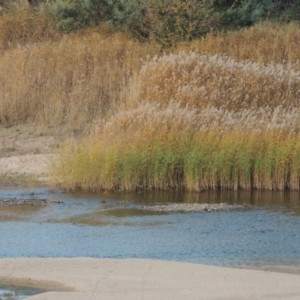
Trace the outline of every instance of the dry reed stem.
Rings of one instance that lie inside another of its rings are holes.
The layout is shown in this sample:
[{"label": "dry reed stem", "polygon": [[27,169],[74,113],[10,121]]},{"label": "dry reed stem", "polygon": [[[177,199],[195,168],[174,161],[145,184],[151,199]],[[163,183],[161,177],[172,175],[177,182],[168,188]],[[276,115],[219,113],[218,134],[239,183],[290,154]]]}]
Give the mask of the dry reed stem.
[{"label": "dry reed stem", "polygon": [[300,85],[300,72],[295,71],[291,66],[280,64],[271,63],[267,65],[262,65],[249,61],[238,62],[224,55],[202,55],[192,52],[187,53],[183,51],[176,54],[172,54],[157,56],[145,63],[136,77],[133,78],[127,96],[128,102],[133,106],[141,101],[152,102],[158,102],[165,105],[171,101],[181,103],[182,107],[187,105],[197,107],[202,109],[208,106],[221,107],[228,109],[237,111],[242,109],[266,107],[274,108],[280,106],[284,108],[295,107],[299,107]]},{"label": "dry reed stem", "polygon": [[269,23],[261,23],[249,28],[225,33],[220,33],[216,35],[209,35],[202,40],[195,41],[190,44],[179,46],[177,51],[181,50],[192,51],[200,54],[204,54],[208,53],[213,54],[223,54],[228,56],[235,60],[240,61],[250,60],[250,61],[262,64],[276,63],[283,64],[293,64],[293,66],[296,70],[300,70],[300,54],[299,50],[300,44],[300,28],[298,23],[283,24]]},{"label": "dry reed stem", "polygon": [[121,89],[126,85],[133,72],[139,69],[141,65],[141,58],[149,54],[155,48],[144,47],[120,35],[116,35],[108,37],[92,31],[85,35],[67,36],[56,43],[45,43],[37,45],[30,45],[8,50],[0,57],[1,70],[0,75],[0,123],[7,124],[30,121],[56,125],[67,123],[75,128],[80,128],[95,117],[103,116],[119,101]]},{"label": "dry reed stem", "polygon": [[55,29],[54,25],[50,19],[44,14],[42,14],[38,11],[34,12],[31,8],[23,4],[14,9],[12,13],[3,15],[0,19],[0,54],[4,52],[5,50],[20,46],[24,46],[28,44],[47,42],[52,42],[57,41],[62,38],[62,35],[58,33]]}]

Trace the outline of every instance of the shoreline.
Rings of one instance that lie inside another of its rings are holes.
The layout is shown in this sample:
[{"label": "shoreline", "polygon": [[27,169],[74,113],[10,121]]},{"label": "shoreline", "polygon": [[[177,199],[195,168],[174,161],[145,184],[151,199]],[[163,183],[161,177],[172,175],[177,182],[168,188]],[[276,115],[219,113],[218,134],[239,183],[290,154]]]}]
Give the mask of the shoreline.
[{"label": "shoreline", "polygon": [[[0,258],[0,284],[15,285],[43,288],[50,291],[45,293],[29,297],[28,300],[94,300],[100,299],[110,300],[164,300],[168,299],[177,300],[218,300],[222,299],[230,300],[234,299],[253,300],[275,299],[293,300],[300,299],[300,287],[299,282],[300,266],[244,266],[229,268],[171,261],[164,261],[140,259],[106,259],[84,258]],[[0,187],[9,186],[45,186],[45,179],[55,155],[48,152],[35,154],[31,153],[0,157]]]},{"label": "shoreline", "polygon": [[[0,283],[10,285],[23,285],[31,287],[42,287],[51,291],[30,297],[27,300],[65,300],[69,299],[80,300],[100,299],[129,300],[141,299],[156,300],[170,299],[175,300],[187,299],[191,300],[202,299],[208,300],[221,299],[242,299],[246,300],[261,299],[273,299],[276,294],[276,299],[300,299],[300,287],[299,283],[300,267],[290,267],[294,272],[297,268],[297,273],[290,274],[275,272],[265,269],[260,270],[220,267],[179,262],[138,259],[106,259],[84,258],[6,258],[0,260]],[[282,267],[287,271],[289,267]]]},{"label": "shoreline", "polygon": [[300,265],[282,265],[282,266],[275,265],[273,266],[242,266],[234,267],[238,269],[250,270],[254,270],[267,272],[280,273],[287,274],[300,275]]}]

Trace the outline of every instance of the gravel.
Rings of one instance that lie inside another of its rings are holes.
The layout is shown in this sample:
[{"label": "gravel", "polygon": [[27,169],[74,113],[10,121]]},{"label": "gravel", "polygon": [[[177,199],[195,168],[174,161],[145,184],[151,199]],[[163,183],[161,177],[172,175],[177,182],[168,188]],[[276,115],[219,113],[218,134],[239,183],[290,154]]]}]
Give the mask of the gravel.
[{"label": "gravel", "polygon": [[142,206],[138,207],[139,210],[150,211],[165,213],[197,213],[226,211],[237,210],[245,210],[254,209],[254,206],[253,206],[246,204],[240,205],[236,204],[230,205],[225,203],[215,204],[201,204],[193,203],[195,204],[185,203],[178,203],[180,204],[173,203],[169,203],[169,204],[147,205]]},{"label": "gravel", "polygon": [[34,206],[44,206],[48,204],[57,204],[64,203],[61,201],[56,201],[45,199],[36,199],[32,198],[28,199],[12,198],[0,198],[0,206],[17,206],[21,205]]}]

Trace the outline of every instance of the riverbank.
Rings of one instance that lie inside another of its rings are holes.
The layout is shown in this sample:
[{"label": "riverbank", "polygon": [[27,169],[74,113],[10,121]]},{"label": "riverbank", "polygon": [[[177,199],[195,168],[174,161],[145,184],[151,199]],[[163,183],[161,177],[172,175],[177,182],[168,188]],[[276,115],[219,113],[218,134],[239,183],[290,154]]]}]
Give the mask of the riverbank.
[{"label": "riverbank", "polygon": [[99,299],[118,299],[127,300],[143,299],[154,300],[171,299],[176,300],[187,299],[191,300],[196,299],[245,299],[281,299],[299,299],[300,295],[299,275],[300,269],[294,275],[261,270],[250,270],[218,267],[185,263],[169,262],[150,260],[128,259],[121,260],[111,259],[78,258],[70,259],[61,258],[57,259],[47,258],[34,259],[28,258],[19,258],[15,259],[0,259],[0,283],[5,284],[12,284],[46,288],[53,291],[31,297],[27,300],[57,300],[78,299],[82,300]]},{"label": "riverbank", "polygon": [[45,126],[23,125],[17,125],[19,126],[3,127],[0,128],[0,186],[20,186],[24,187],[45,186],[48,180],[49,172],[52,164],[55,158],[55,154],[66,136],[71,136],[72,132],[67,132],[66,128],[50,128]]},{"label": "riverbank", "polygon": [[[40,287],[53,291],[47,293],[29,297],[29,300],[63,300],[72,299],[77,300],[103,299],[144,299],[172,299],[176,300],[187,299],[250,299],[273,299],[276,294],[277,299],[298,299],[300,295],[299,278],[300,268],[296,266],[273,267],[263,267],[256,270],[229,268],[224,268],[185,263],[130,259],[116,260],[85,258],[74,258],[70,259],[60,258],[55,259],[49,258],[18,258],[14,259],[0,259],[0,284],[24,285],[31,287]],[[57,138],[36,134],[32,139],[28,139],[24,132],[23,139],[20,134],[13,144],[13,139],[6,138],[5,147],[3,142],[0,161],[1,184],[7,183],[15,185],[42,182],[47,176],[55,153]],[[15,129],[9,129],[8,133],[12,134]],[[27,145],[27,150],[21,149]],[[12,141],[11,145],[6,141]]]}]

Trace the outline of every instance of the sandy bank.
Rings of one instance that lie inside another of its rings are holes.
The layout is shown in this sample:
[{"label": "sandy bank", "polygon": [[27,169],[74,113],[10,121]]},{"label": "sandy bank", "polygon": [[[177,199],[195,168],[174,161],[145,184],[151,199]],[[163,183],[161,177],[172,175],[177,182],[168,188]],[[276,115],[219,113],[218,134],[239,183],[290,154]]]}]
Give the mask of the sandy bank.
[{"label": "sandy bank", "polygon": [[0,259],[0,282],[8,284],[22,284],[32,286],[41,286],[56,290],[51,292],[29,297],[28,300],[94,300],[98,299],[131,300],[139,299],[156,300],[181,300],[186,299],[190,300],[231,299],[256,300],[273,299],[300,299],[300,275],[277,273],[267,271],[226,268],[193,264],[147,260],[127,259],[123,260],[107,259],[79,258],[70,259],[58,258],[36,259],[18,258],[16,259]]},{"label": "sandy bank", "polygon": [[6,127],[0,126],[0,185],[5,185],[9,184],[14,185],[19,185],[21,179],[21,184],[25,183],[24,178],[37,181],[45,181],[52,163],[55,157],[54,153],[56,153],[61,144],[69,135],[65,128],[59,128],[61,127],[50,129],[44,126],[30,125],[17,125],[19,126]]},{"label": "sandy bank", "polygon": [[27,155],[17,156],[0,158],[0,174],[30,174],[38,176],[44,175],[48,173],[50,167],[53,162],[55,155],[51,154],[29,154]]}]

